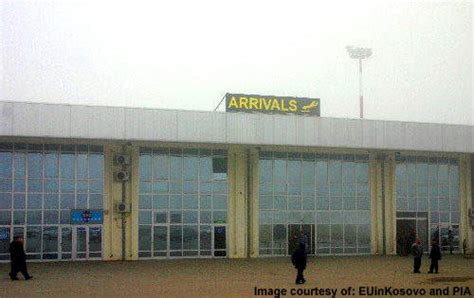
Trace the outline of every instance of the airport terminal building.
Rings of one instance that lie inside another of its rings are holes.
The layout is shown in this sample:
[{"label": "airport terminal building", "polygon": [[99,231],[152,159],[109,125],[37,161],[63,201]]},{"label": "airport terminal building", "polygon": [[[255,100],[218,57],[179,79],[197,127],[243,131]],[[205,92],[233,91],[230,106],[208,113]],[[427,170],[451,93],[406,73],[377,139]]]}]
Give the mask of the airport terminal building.
[{"label": "airport terminal building", "polygon": [[0,102],[0,261],[9,261],[8,246],[15,235],[23,235],[28,258],[36,260],[135,260],[157,258],[235,258],[285,256],[290,254],[297,238],[305,233],[310,255],[381,255],[406,254],[407,246],[418,236],[425,244],[435,237],[445,251],[463,252],[463,245],[469,253],[474,253],[473,203],[474,127],[470,126],[248,113],[207,112],[9,102]]}]

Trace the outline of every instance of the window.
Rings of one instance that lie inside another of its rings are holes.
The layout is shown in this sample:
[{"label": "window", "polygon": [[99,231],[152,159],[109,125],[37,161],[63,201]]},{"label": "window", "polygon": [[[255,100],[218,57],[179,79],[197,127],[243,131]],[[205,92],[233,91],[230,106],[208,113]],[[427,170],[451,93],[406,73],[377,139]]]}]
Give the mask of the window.
[{"label": "window", "polygon": [[139,257],[160,257],[209,256],[213,255],[211,242],[212,236],[212,224],[226,225],[228,200],[227,189],[227,161],[226,152],[221,150],[165,148],[154,149],[140,148],[140,165],[139,223]]}]

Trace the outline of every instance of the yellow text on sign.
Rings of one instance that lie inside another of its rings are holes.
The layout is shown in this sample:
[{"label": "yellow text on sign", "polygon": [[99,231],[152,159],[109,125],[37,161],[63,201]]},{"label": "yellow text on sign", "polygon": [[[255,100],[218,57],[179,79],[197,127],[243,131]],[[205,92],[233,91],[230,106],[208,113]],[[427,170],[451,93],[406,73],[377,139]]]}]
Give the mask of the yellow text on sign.
[{"label": "yellow text on sign", "polygon": [[228,108],[244,109],[251,110],[281,111],[284,112],[297,112],[298,110],[297,100],[290,100],[287,102],[282,99],[274,99],[250,97],[233,97],[229,101]]}]

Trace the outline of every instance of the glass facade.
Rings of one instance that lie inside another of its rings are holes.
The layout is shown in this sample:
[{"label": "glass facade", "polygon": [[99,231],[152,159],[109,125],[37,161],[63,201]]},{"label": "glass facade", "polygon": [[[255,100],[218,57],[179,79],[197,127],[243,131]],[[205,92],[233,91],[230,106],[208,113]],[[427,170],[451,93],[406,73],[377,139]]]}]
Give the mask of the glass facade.
[{"label": "glass facade", "polygon": [[[458,160],[453,158],[413,156],[403,157],[396,157],[396,194],[397,223],[405,220],[406,224],[411,220],[416,235],[426,244],[428,240],[437,239],[444,250],[448,250],[451,245],[455,251],[459,249],[460,198],[460,184]],[[399,245],[404,239],[397,239]],[[398,238],[406,236],[398,233]],[[401,222],[398,227],[403,228]]]},{"label": "glass facade", "polygon": [[139,257],[144,258],[156,257],[217,256],[223,256],[227,254],[225,237],[226,233],[228,200],[227,157],[226,151],[220,150],[166,148],[154,149],[140,148],[139,220]]},{"label": "glass facade", "polygon": [[292,241],[300,232],[304,232],[308,238],[309,252],[316,254],[370,254],[370,204],[368,155],[346,155],[267,152],[261,152],[259,163],[259,255],[287,255],[292,253]]},{"label": "glass facade", "polygon": [[[74,259],[76,250],[76,230],[70,223],[70,209],[103,209],[104,162],[102,146],[39,144],[9,144],[2,143],[0,147],[0,260],[9,260],[8,247],[14,235],[22,235],[25,241],[25,249],[29,259]],[[101,258],[102,236],[101,238],[102,225],[98,225],[95,229],[95,235],[88,245],[94,250],[88,257]],[[101,234],[97,238],[97,229]]]}]

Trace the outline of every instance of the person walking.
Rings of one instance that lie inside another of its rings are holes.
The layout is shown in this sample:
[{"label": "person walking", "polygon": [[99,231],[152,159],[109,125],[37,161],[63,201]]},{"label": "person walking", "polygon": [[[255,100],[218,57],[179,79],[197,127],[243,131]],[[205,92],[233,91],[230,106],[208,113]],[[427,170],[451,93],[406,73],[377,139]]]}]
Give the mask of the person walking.
[{"label": "person walking", "polygon": [[11,280],[18,280],[17,273],[21,272],[25,279],[26,280],[30,280],[33,276],[29,275],[27,270],[26,259],[26,255],[23,246],[23,238],[20,236],[15,236],[13,241],[11,242],[10,247],[11,268],[11,272],[9,273]]},{"label": "person walking", "polygon": [[423,253],[423,247],[420,239],[416,239],[415,243],[412,244],[411,248],[412,254],[414,257],[414,273],[420,273],[421,261]]},{"label": "person walking", "polygon": [[309,252],[309,245],[308,236],[302,231],[301,230],[300,235],[298,241],[300,243],[304,243],[305,247],[305,251],[307,255]]},{"label": "person walking", "polygon": [[436,241],[433,241],[432,244],[431,250],[429,256],[429,257],[431,260],[430,268],[428,272],[429,273],[438,273],[438,261],[441,260],[441,251],[439,246]]},{"label": "person walking", "polygon": [[306,248],[304,247],[306,246],[304,242],[299,242],[299,246],[293,253],[291,259],[294,266],[297,270],[296,284],[302,284],[306,282],[303,273],[306,268],[307,260]]}]

